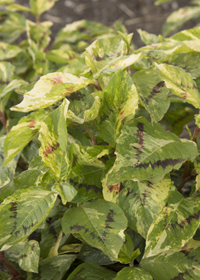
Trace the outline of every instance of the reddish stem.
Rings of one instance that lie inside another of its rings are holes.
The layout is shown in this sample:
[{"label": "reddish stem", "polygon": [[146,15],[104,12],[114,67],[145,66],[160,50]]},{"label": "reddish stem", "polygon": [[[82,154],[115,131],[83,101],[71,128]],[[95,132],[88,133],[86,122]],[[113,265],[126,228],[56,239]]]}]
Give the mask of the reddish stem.
[{"label": "reddish stem", "polygon": [[8,270],[11,274],[13,278],[18,279],[25,280],[25,279],[23,276],[22,278],[20,274],[10,263],[9,264],[5,258],[4,253],[5,252],[0,252],[0,260],[3,264]]},{"label": "reddish stem", "polygon": [[200,130],[200,129],[197,125],[196,127],[193,134],[192,140],[195,142],[196,142],[198,134],[199,134]]},{"label": "reddish stem", "polygon": [[8,132],[7,127],[7,121],[5,115],[6,114],[2,111],[0,111],[0,120],[2,123],[6,131],[6,134]]}]

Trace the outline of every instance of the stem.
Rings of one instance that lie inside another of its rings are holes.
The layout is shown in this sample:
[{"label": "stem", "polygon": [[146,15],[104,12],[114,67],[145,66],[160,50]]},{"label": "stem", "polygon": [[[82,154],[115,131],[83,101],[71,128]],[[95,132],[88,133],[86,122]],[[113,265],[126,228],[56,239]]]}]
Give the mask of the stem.
[{"label": "stem", "polygon": [[5,115],[6,114],[2,111],[0,111],[0,120],[2,123],[6,131],[7,134],[8,132],[7,125],[7,121]]},{"label": "stem", "polygon": [[129,65],[126,69],[127,73],[130,74],[130,67]]},{"label": "stem", "polygon": [[38,16],[40,15],[36,16],[36,23],[39,24],[40,24],[40,16]]},{"label": "stem", "polygon": [[189,161],[188,159],[185,163],[184,170],[183,178],[187,178],[189,174]]},{"label": "stem", "polygon": [[184,186],[186,182],[190,181],[192,178],[192,176],[188,176],[190,177],[183,178],[181,182],[178,187],[178,191],[180,192]]},{"label": "stem", "polygon": [[134,260],[132,260],[129,264],[130,267],[134,268]]},{"label": "stem", "polygon": [[23,170],[24,171],[27,169],[24,163],[21,159],[20,157],[17,163],[17,166]]},{"label": "stem", "polygon": [[96,80],[96,84],[93,84],[94,87],[99,91],[103,90],[102,89],[100,85],[98,80]]},{"label": "stem", "polygon": [[93,146],[97,145],[96,144],[96,140],[93,135],[89,128],[86,126],[84,126],[85,130],[87,131],[89,135]]},{"label": "stem", "polygon": [[198,134],[199,134],[200,130],[200,129],[197,125],[196,127],[193,134],[192,140],[195,142],[196,142]]},{"label": "stem", "polygon": [[25,278],[21,276],[19,272],[9,263],[8,263],[6,259],[5,260],[4,252],[0,252],[0,259],[3,264],[8,270],[11,274],[12,276],[11,280],[13,278],[24,280],[25,280]]}]

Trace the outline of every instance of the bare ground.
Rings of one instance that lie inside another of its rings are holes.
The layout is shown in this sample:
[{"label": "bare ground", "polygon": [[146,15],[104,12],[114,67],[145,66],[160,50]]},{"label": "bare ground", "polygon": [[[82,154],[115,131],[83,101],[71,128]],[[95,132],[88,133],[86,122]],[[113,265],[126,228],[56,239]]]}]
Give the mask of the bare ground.
[{"label": "bare ground", "polygon": [[[112,26],[113,22],[117,20],[125,25],[129,32],[134,32],[134,43],[137,48],[142,45],[136,30],[141,29],[156,34],[162,34],[162,26],[168,15],[175,10],[181,7],[189,4],[187,0],[179,0],[157,6],[154,5],[155,0],[84,0],[59,0],[51,10],[43,14],[42,20],[49,20],[54,22],[54,26],[52,28],[53,36],[63,27],[68,23],[79,20],[85,19],[102,23],[108,26]],[[27,5],[28,0],[16,0],[19,4]],[[188,26],[192,26],[192,22]]]}]

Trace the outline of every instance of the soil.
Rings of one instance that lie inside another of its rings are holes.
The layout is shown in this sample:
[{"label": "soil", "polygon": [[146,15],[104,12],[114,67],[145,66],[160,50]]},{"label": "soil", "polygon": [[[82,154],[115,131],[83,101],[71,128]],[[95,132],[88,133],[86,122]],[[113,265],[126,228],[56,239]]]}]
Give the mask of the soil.
[{"label": "soil", "polygon": [[[85,19],[102,23],[108,26],[112,26],[113,22],[117,20],[124,24],[129,32],[134,32],[134,43],[136,48],[142,46],[142,43],[137,33],[137,29],[141,29],[151,33],[158,34],[162,34],[162,26],[169,14],[181,7],[188,5],[188,0],[179,0],[170,2],[157,6],[154,5],[155,0],[85,0],[59,0],[50,11],[43,13],[42,20],[49,20],[55,23],[52,29],[53,36],[63,27],[67,24],[78,20]],[[28,0],[16,0],[16,2],[25,5],[27,5]],[[190,22],[189,27],[194,26]]]}]

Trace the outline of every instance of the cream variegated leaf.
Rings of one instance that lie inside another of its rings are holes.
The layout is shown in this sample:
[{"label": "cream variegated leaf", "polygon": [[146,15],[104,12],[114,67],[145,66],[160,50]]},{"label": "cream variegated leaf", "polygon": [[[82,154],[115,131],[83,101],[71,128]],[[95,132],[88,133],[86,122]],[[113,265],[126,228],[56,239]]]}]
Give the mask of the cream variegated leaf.
[{"label": "cream variegated leaf", "polygon": [[11,160],[29,143],[34,137],[38,132],[41,126],[41,124],[43,120],[47,114],[44,110],[39,110],[41,111],[34,112],[25,117],[21,118],[17,125],[13,126],[9,133],[7,135],[5,140],[4,145],[5,160],[4,165],[8,163]]},{"label": "cream variegated leaf", "polygon": [[169,250],[178,249],[182,247],[192,238],[199,226],[200,220],[200,196],[194,197],[184,198],[179,192],[175,191],[170,194],[166,203],[162,210],[152,224],[148,232],[146,243],[145,258],[157,255],[162,252]]},{"label": "cream variegated leaf", "polygon": [[62,220],[62,224],[63,230],[66,235],[70,233],[75,234],[79,234],[84,241],[92,246],[97,248],[101,250],[113,260],[117,260],[120,249],[123,243],[125,238],[124,231],[127,226],[127,220],[121,208],[117,205],[113,203],[104,201],[103,199],[98,199],[82,204],[80,207],[68,209],[65,213]]},{"label": "cream variegated leaf", "polygon": [[145,258],[141,261],[140,266],[147,271],[152,275],[154,279],[159,280],[185,279],[190,280],[199,280],[200,276],[200,242],[192,239],[181,248],[174,250],[167,250],[154,256]]},{"label": "cream variegated leaf", "polygon": [[28,275],[27,280],[47,280],[54,279],[59,280],[63,279],[63,277],[64,273],[68,270],[73,262],[76,258],[76,255],[74,254],[63,254],[65,255],[60,255],[52,257],[47,258],[42,260],[39,265],[38,272],[37,274],[29,272]]},{"label": "cream variegated leaf", "polygon": [[134,268],[130,267],[126,267],[122,269],[117,273],[117,274],[116,278],[113,280],[125,280],[123,279],[130,280],[153,280],[153,278],[148,272],[141,268],[135,267]]},{"label": "cream variegated leaf", "polygon": [[193,142],[185,139],[181,140],[176,135],[166,131],[162,128],[160,124],[150,124],[145,118],[141,117],[127,123],[122,130],[120,135],[116,141],[117,144],[116,149],[116,160],[112,168],[109,170],[104,179],[104,183],[108,189],[112,189],[112,185],[115,185],[125,180],[146,180],[155,183],[159,182],[163,177],[173,169],[179,169],[183,163],[188,159],[194,160],[198,154],[196,144]]},{"label": "cream variegated leaf", "polygon": [[121,190],[117,199],[117,203],[123,210],[128,220],[129,226],[131,228],[135,231],[141,235],[146,239],[147,234],[150,227],[153,222],[157,217],[159,213],[165,205],[165,201],[168,196],[170,191],[174,188],[173,184],[170,179],[164,179],[156,184],[151,184],[147,182],[140,182],[128,181],[123,184],[124,188]]},{"label": "cream variegated leaf", "polygon": [[165,83],[166,87],[170,89],[173,93],[194,106],[194,107],[199,108],[200,108],[200,94],[198,90],[197,86],[190,73],[186,73],[183,69],[175,66],[164,64],[159,64],[155,63],[155,64],[158,69],[160,77]]},{"label": "cream variegated leaf", "polygon": [[92,83],[92,80],[82,77],[79,78],[71,74],[67,73],[64,74],[60,72],[56,72],[54,73],[50,73],[41,77],[39,81],[35,84],[32,90],[24,94],[24,98],[22,102],[14,107],[10,108],[15,111],[28,112],[30,111],[48,107],[56,102],[61,100],[71,94],[71,93],[84,87],[87,85]]},{"label": "cream variegated leaf", "polygon": [[68,158],[67,153],[67,127],[66,123],[67,113],[69,102],[65,98],[63,103],[56,109],[47,116],[42,123],[39,136],[40,143],[41,141],[41,146],[39,150],[39,153],[45,165],[50,168],[54,177],[57,181],[64,179],[68,172],[69,168]]},{"label": "cream variegated leaf", "polygon": [[124,123],[127,117],[131,116],[134,117],[136,109],[138,108],[138,94],[135,86],[131,78],[128,73],[124,70],[125,71],[119,71],[114,74],[105,88],[103,92],[102,106],[99,112],[98,120],[98,124],[99,132],[103,139],[107,142],[112,146],[114,146],[117,138],[119,136]]},{"label": "cream variegated leaf", "polygon": [[30,187],[30,188],[23,190],[16,191],[15,193],[4,200],[0,207],[0,247],[6,249],[24,239],[30,235],[34,231],[35,231],[48,215],[54,205],[55,201],[57,197],[57,194],[39,187]]}]

